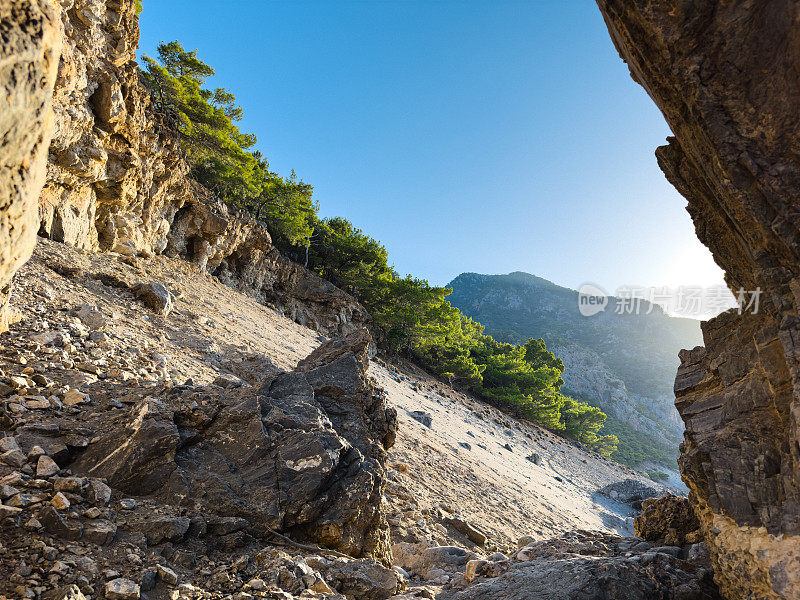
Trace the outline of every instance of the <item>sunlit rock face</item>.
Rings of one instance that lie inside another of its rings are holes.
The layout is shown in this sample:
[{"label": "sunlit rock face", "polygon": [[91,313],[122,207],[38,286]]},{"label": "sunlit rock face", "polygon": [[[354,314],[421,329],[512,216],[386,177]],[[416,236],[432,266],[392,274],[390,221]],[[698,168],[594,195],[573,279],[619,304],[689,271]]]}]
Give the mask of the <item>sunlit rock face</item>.
[{"label": "sunlit rock face", "polygon": [[662,111],[674,134],[656,153],[659,164],[672,184],[685,196],[699,238],[710,248],[731,289],[763,290],[758,315],[727,313],[703,325],[705,347],[683,352],[675,386],[676,404],[687,426],[679,465],[714,561],[717,581],[728,598],[800,598],[800,476],[798,422],[800,415],[800,373],[797,366],[800,347],[800,230],[800,162],[797,155],[800,144],[800,1],[782,0],[716,2],[712,0],[643,2],[597,0],[613,40],[635,80],[643,86]]},{"label": "sunlit rock face", "polygon": [[64,0],[57,8],[63,31],[63,51],[53,95],[55,129],[48,159],[46,183],[39,199],[39,235],[87,250],[113,251],[128,256],[162,254],[187,259],[227,284],[263,302],[270,303],[297,322],[326,334],[344,334],[358,330],[371,320],[367,312],[354,298],[284,257],[274,246],[266,227],[247,214],[229,208],[187,177],[189,170],[174,132],[154,109],[135,60],[140,37],[134,0]]},{"label": "sunlit rock face", "polygon": [[13,273],[29,258],[34,246],[37,227],[37,198],[45,177],[45,160],[52,130],[51,98],[59,56],[61,40],[53,7],[48,1],[18,0],[0,0],[0,117],[0,333],[7,328],[7,311]]},{"label": "sunlit rock face", "polygon": [[186,171],[175,137],[160,127],[160,117],[150,109],[149,94],[139,83],[139,69],[135,59],[139,38],[138,18],[133,0],[77,0],[61,2],[59,10],[64,32],[64,43],[53,100],[56,127],[49,153],[47,181],[40,199],[41,234],[77,247],[92,250],[110,250],[129,255],[158,253],[165,248],[172,217],[187,199]]}]

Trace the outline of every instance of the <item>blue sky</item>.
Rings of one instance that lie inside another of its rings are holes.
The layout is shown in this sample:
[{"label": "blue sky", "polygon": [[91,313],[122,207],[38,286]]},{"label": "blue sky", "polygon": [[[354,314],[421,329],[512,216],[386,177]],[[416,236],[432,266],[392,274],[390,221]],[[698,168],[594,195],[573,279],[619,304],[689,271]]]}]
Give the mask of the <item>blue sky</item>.
[{"label": "blue sky", "polygon": [[285,175],[292,169],[313,186],[324,216],[342,215],[385,244],[397,269],[442,285],[463,271],[498,273],[523,270],[573,288],[591,280],[611,291],[622,285],[721,285],[723,276],[696,237],[682,197],[666,182],[652,154],[670,132],[654,104],[634,81],[616,53],[594,0],[496,2],[398,2],[143,0],[141,51],[152,55],[159,41],[177,39],[217,69],[213,83],[233,91],[246,112],[242,128],[255,134],[273,169]]}]

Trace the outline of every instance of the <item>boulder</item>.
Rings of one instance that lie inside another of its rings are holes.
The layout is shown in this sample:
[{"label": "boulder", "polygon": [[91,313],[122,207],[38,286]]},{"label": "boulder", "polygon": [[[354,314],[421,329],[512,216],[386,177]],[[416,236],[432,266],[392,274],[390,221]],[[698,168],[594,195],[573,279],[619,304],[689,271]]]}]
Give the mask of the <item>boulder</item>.
[{"label": "boulder", "polygon": [[393,544],[392,549],[395,564],[409,572],[418,574],[425,579],[433,579],[443,573],[451,574],[463,569],[468,562],[477,558],[477,555],[462,548],[454,546],[434,546],[428,542],[424,541],[418,543],[400,542]]},{"label": "boulder", "polygon": [[651,600],[655,599],[708,600],[721,600],[708,565],[704,563],[700,564],[677,558],[672,550],[655,548],[640,552],[630,552],[637,542],[634,538],[624,538],[593,532],[572,532],[559,538],[535,543],[526,547],[516,561],[473,560],[468,566],[468,586],[454,596],[455,600],[611,600]]},{"label": "boulder", "polygon": [[634,479],[625,479],[625,480],[613,483],[600,488],[597,492],[600,494],[637,509],[641,509],[642,503],[645,499],[656,497],[659,495],[659,491],[654,488]]},{"label": "boulder", "polygon": [[117,578],[106,583],[105,588],[104,587],[106,600],[139,600],[140,596],[140,586],[131,580],[123,578]]},{"label": "boulder", "polygon": [[[130,419],[121,422],[88,447],[72,466],[73,470],[106,479],[111,486],[131,495],[153,494],[182,505],[188,499],[207,515],[208,530],[224,536],[249,525],[249,534],[269,536],[269,530],[279,530],[355,556],[373,556],[388,564],[390,555],[388,526],[380,504],[384,486],[386,451],[393,442],[397,424],[396,412],[385,404],[384,394],[367,378],[369,335],[364,331],[322,345],[290,372],[273,375],[256,391],[246,388],[234,389],[215,406],[208,405],[205,414],[192,399],[173,394],[159,399],[150,396],[133,409]],[[143,526],[151,544],[171,537],[162,535]]]},{"label": "boulder", "polygon": [[634,518],[634,528],[635,534],[645,540],[655,542],[664,545],[679,546],[696,543],[700,540],[699,522],[693,511],[688,498],[665,492],[661,497],[644,500],[642,514]]},{"label": "boulder", "polygon": [[174,306],[173,296],[163,284],[155,282],[138,284],[134,289],[135,296],[146,306],[159,315],[166,317],[172,310]]},{"label": "boulder", "polygon": [[401,576],[394,570],[369,559],[355,560],[340,559],[331,562],[326,570],[330,585],[339,593],[351,598],[356,598],[366,600],[385,600],[400,591],[404,584]]},{"label": "boulder", "polygon": [[423,425],[428,428],[431,428],[433,419],[431,414],[424,411],[419,410],[409,411],[408,414],[409,416]]},{"label": "boulder", "polygon": [[444,520],[445,523],[451,526],[465,536],[471,541],[479,546],[483,546],[487,540],[486,534],[473,524],[459,517],[446,517]]}]

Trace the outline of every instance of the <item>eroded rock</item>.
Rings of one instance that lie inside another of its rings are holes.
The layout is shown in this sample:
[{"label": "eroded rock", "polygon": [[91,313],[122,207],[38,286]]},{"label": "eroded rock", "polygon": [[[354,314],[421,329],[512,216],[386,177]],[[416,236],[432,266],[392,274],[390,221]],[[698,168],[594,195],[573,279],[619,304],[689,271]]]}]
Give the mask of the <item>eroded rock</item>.
[{"label": "eroded rock", "polygon": [[58,18],[51,2],[44,0],[1,0],[0,5],[0,95],[3,99],[3,108],[0,112],[0,242],[0,332],[6,331],[8,323],[8,304],[13,274],[29,257],[34,247],[38,225],[37,199],[45,180],[47,151],[49,146],[53,127],[51,109],[53,88],[56,78],[62,41]]},{"label": "eroded rock", "polygon": [[642,507],[642,513],[634,519],[634,528],[635,534],[645,540],[659,543],[662,545],[679,546],[700,542],[699,522],[691,507],[688,498],[667,493],[659,497],[645,500]]}]

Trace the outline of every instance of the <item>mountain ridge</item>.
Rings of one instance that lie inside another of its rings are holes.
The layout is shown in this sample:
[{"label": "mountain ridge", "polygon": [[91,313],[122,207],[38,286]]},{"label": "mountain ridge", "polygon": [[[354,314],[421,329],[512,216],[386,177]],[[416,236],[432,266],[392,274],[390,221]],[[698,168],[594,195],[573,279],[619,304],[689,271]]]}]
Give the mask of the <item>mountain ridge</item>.
[{"label": "mountain ridge", "polygon": [[564,392],[600,408],[609,415],[607,430],[621,437],[621,445],[617,460],[643,468],[657,465],[670,470],[674,482],[678,483],[675,462],[683,428],[673,403],[674,370],[679,363],[678,352],[683,348],[692,348],[702,343],[699,320],[667,316],[659,306],[642,300],[639,314],[617,314],[618,298],[611,296],[604,312],[588,317],[581,315],[578,308],[578,292],[529,273],[515,271],[507,274],[461,273],[446,286],[454,290],[448,300],[466,315],[483,324],[488,334],[503,342],[520,343],[531,337],[544,339],[549,349],[565,362]]}]

